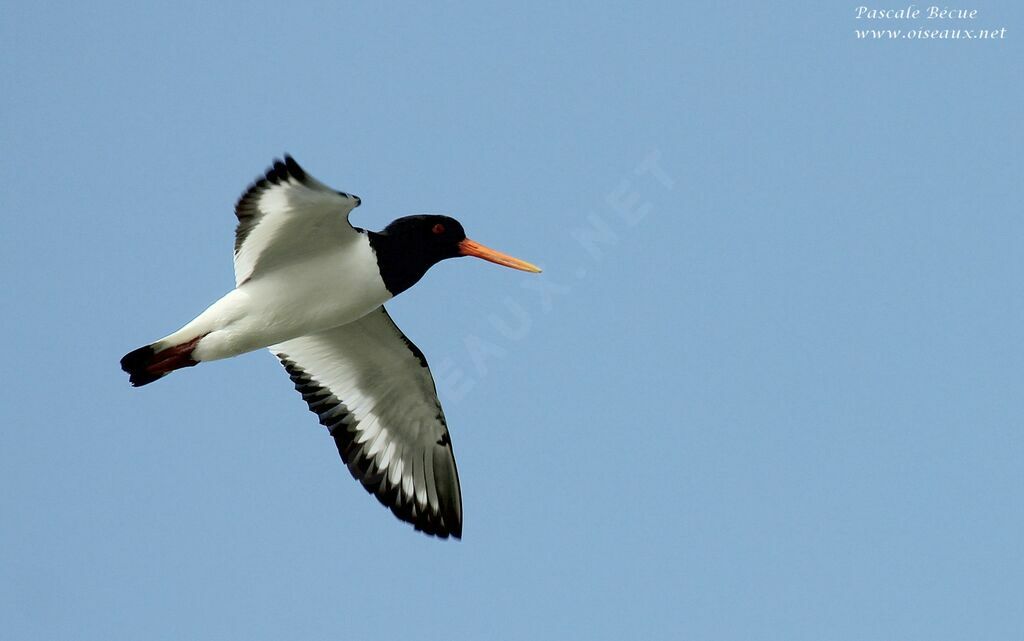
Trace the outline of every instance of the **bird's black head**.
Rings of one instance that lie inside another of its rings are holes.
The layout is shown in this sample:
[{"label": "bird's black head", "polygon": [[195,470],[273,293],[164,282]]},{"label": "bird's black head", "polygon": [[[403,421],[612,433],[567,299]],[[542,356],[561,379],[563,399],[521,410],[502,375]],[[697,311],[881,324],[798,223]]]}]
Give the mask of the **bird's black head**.
[{"label": "bird's black head", "polygon": [[456,219],[442,215],[425,214],[402,217],[392,222],[381,233],[388,236],[403,247],[408,258],[415,257],[422,260],[429,260],[428,268],[443,259],[460,256],[459,245],[466,237],[463,227]]},{"label": "bird's black head", "polygon": [[465,256],[475,256],[503,265],[526,271],[539,272],[540,269],[530,264],[486,247],[468,239],[462,226],[457,220],[448,216],[431,214],[423,214],[403,217],[395,220],[379,233],[370,232],[370,242],[377,255],[377,260],[385,285],[392,294],[396,295],[415,284],[430,267],[444,259]]}]

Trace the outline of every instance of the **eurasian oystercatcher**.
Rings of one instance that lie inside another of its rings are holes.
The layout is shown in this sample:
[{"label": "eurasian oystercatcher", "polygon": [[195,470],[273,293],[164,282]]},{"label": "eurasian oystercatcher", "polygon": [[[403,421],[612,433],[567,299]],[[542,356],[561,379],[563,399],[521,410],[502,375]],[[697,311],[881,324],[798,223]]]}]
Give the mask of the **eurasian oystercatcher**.
[{"label": "eurasian oystercatcher", "polygon": [[247,189],[236,204],[237,225],[234,252],[236,287],[176,332],[127,354],[120,363],[134,387],[148,384],[175,370],[268,347],[278,358],[305,401],[333,437],[343,460],[354,477],[397,517],[434,536],[462,538],[461,491],[449,433],[424,354],[397,328],[382,304],[415,284],[433,264],[450,257],[473,256],[520,270],[540,273],[538,267],[468,240],[459,221],[444,215],[418,215],[399,218],[378,233],[351,226],[347,215],[362,203],[359,197],[331,189],[307,173],[287,154]]}]

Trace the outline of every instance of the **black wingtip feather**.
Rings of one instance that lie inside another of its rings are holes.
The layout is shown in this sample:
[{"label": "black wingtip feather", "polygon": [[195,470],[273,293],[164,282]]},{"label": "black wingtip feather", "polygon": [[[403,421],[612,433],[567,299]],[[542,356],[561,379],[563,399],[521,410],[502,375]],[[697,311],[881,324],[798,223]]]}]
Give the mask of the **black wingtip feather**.
[{"label": "black wingtip feather", "polygon": [[301,166],[288,154],[284,154],[283,159],[274,159],[271,165],[266,171],[262,179],[253,185],[258,188],[260,181],[276,185],[292,180],[302,183],[306,181],[307,174]]},{"label": "black wingtip feather", "polygon": [[306,174],[303,168],[295,161],[293,157],[286,153],[284,156],[284,162],[287,169],[292,176],[300,182],[305,182]]}]

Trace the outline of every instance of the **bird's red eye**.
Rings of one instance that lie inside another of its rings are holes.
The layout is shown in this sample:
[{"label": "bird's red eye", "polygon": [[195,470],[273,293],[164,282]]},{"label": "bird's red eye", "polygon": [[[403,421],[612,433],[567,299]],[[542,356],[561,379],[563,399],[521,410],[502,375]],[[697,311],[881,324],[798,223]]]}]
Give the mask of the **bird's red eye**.
[{"label": "bird's red eye", "polygon": [[445,228],[443,224],[438,223],[433,226],[432,231],[436,235],[440,235],[445,232]]}]

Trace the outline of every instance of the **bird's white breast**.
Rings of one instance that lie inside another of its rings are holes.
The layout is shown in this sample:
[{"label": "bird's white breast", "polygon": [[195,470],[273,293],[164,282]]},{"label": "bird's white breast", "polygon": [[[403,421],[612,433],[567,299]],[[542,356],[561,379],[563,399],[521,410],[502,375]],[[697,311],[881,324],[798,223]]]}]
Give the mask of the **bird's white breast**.
[{"label": "bird's white breast", "polygon": [[296,258],[248,281],[210,307],[200,318],[209,315],[218,327],[198,344],[195,355],[199,360],[213,360],[232,356],[349,323],[372,311],[392,297],[382,281],[374,252],[365,233],[353,236],[330,250]]}]

